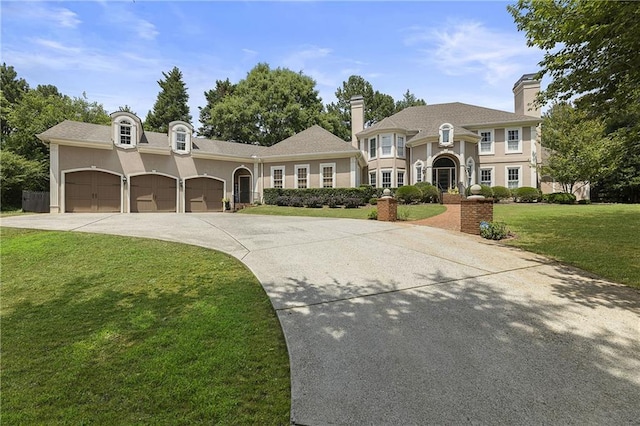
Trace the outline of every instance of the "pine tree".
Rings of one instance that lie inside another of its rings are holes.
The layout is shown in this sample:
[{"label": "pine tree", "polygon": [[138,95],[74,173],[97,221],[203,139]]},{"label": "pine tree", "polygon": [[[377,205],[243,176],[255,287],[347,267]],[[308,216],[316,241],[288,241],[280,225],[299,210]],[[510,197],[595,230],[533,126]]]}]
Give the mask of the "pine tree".
[{"label": "pine tree", "polygon": [[168,126],[170,122],[179,120],[191,123],[192,116],[189,113],[187,88],[182,80],[182,74],[178,68],[176,66],[168,73],[163,72],[164,80],[157,81],[161,89],[154,105],[153,110],[148,112],[144,125],[146,130],[164,133],[168,133]]}]

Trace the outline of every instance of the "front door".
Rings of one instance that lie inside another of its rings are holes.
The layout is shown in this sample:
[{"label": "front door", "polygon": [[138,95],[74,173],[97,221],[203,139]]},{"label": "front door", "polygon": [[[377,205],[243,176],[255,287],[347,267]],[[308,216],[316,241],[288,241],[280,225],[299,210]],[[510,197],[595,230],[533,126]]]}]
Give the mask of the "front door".
[{"label": "front door", "polygon": [[434,162],[432,180],[435,186],[436,184],[441,191],[447,191],[448,189],[457,187],[456,170],[456,163],[451,158],[445,157],[440,157]]},{"label": "front door", "polygon": [[242,203],[247,203],[247,204],[251,202],[251,176],[239,176],[239,202]]}]

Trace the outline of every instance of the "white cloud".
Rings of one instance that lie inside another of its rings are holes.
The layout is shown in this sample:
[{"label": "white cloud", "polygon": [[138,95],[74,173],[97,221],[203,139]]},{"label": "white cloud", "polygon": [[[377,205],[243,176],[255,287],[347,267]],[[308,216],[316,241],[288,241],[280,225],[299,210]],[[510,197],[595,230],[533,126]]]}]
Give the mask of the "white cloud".
[{"label": "white cloud", "polygon": [[315,46],[312,46],[298,51],[293,52],[287,56],[282,61],[285,67],[289,68],[295,71],[304,70],[308,63],[319,59],[323,59],[327,57],[331,54],[332,50],[328,48],[323,48]]},{"label": "white cloud", "polygon": [[36,21],[39,25],[52,26],[63,28],[75,28],[82,23],[77,14],[69,9],[58,7],[50,7],[47,3],[33,2],[12,2],[8,3],[4,2],[2,8],[2,13],[7,17],[11,17],[23,21]]},{"label": "white cloud", "polygon": [[464,22],[456,21],[451,21],[440,27],[433,28],[411,27],[408,31],[409,35],[403,41],[410,46],[416,46],[420,62],[429,66],[435,66],[446,75],[459,76],[475,75],[491,86],[500,86],[520,73],[526,72],[525,68],[530,61],[531,56],[539,54],[536,50],[527,48],[524,40],[520,35],[515,36],[511,33],[505,33],[488,28],[479,22],[469,21]]}]

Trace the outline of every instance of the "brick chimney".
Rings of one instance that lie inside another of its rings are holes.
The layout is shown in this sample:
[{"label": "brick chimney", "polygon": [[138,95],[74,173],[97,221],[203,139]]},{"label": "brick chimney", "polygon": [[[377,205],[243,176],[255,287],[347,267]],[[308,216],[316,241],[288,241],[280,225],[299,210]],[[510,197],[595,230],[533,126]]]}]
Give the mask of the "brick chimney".
[{"label": "brick chimney", "polygon": [[514,112],[517,114],[530,116],[540,118],[541,114],[540,107],[534,104],[536,97],[540,91],[541,86],[540,81],[535,79],[535,74],[524,74],[515,84],[513,88],[514,98]]},{"label": "brick chimney", "polygon": [[351,111],[351,124],[352,142],[352,146],[359,150],[359,144],[357,139],[356,134],[363,130],[364,130],[364,100],[362,95],[357,95],[352,97],[350,101]]}]

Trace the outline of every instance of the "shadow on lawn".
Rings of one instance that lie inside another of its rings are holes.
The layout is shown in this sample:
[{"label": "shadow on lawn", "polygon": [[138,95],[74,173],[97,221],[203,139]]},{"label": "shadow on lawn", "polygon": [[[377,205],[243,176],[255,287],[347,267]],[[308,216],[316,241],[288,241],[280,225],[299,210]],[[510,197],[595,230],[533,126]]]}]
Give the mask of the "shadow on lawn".
[{"label": "shadow on lawn", "polygon": [[595,423],[622,424],[636,422],[640,415],[640,319],[635,310],[640,300],[639,294],[616,289],[600,303],[582,303],[583,295],[570,297],[553,289],[558,299],[543,300],[527,296],[526,285],[513,282],[514,289],[507,291],[481,277],[457,280],[435,269],[432,273],[415,276],[415,289],[399,291],[400,283],[370,280],[364,289],[351,282],[314,283],[303,277],[289,277],[286,283],[265,283],[275,306],[297,306],[277,310],[288,343],[292,374],[292,421],[297,424],[454,424],[464,423],[495,424]]}]

